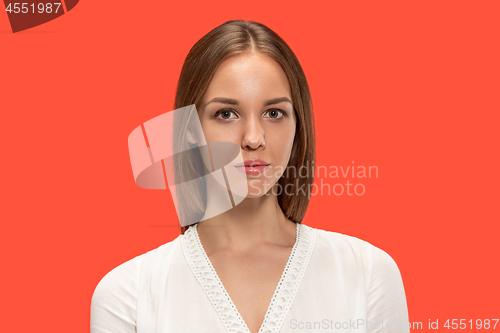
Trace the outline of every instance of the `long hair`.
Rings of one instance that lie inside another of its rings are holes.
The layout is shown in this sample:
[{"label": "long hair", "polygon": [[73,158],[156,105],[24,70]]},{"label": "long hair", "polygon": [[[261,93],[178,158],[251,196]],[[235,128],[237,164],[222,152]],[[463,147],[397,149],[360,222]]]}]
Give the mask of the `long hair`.
[{"label": "long hair", "polygon": [[[286,74],[290,86],[295,115],[297,120],[294,140],[288,165],[283,175],[278,181],[281,188],[291,187],[292,191],[282,191],[278,196],[278,203],[287,218],[297,223],[302,221],[309,203],[308,191],[314,180],[314,172],[307,172],[307,177],[296,177],[296,172],[290,175],[289,169],[300,170],[301,165],[307,168],[314,166],[315,158],[315,137],[311,95],[305,75],[297,58],[286,42],[267,26],[253,21],[233,20],[220,25],[201,38],[190,50],[184,62],[178,82],[174,105],[175,109],[195,104],[198,109],[202,99],[219,65],[228,58],[246,52],[256,51],[268,56],[277,62]],[[203,184],[199,184],[199,188],[186,189],[177,195],[190,197],[177,198],[178,202],[189,202],[201,215],[205,208],[205,196],[199,191],[203,189]],[[189,144],[185,138],[192,113],[188,112],[174,120],[174,143],[177,137],[177,146],[187,148]],[[189,173],[188,178],[192,179],[204,171],[195,170],[192,165],[203,165],[202,162],[195,163],[185,160],[180,160],[180,155],[178,160],[175,164],[176,173]],[[189,154],[190,158],[197,158],[201,159],[201,155]],[[181,232],[184,233],[187,228],[181,225]]]}]

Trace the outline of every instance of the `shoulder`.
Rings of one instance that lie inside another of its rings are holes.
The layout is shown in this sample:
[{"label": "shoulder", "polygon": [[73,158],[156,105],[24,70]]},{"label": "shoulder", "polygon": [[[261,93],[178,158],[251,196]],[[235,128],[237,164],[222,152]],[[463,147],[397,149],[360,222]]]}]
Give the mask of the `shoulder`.
[{"label": "shoulder", "polygon": [[121,264],[110,271],[99,281],[94,291],[92,299],[92,303],[107,299],[111,296],[128,296],[132,299],[134,289],[136,288],[136,285],[140,271],[142,262],[146,254],[142,254]]},{"label": "shoulder", "polygon": [[[396,263],[388,253],[364,240],[336,232],[316,229],[317,237],[317,242],[314,252],[316,267],[321,267],[322,272],[327,272],[336,278],[342,289],[350,293],[351,297],[356,298],[352,295],[360,294],[361,299],[365,300],[367,322],[376,323],[385,322],[400,323],[408,323],[408,316],[404,286],[399,269]],[[405,328],[402,332],[409,332]]]},{"label": "shoulder", "polygon": [[344,263],[352,265],[362,266],[369,277],[372,278],[372,274],[379,275],[399,276],[400,274],[397,264],[388,253],[366,241],[353,236],[346,235],[341,233],[317,229],[318,239],[317,252],[324,251],[334,256]]},{"label": "shoulder", "polygon": [[136,315],[137,297],[141,275],[148,264],[171,254],[175,249],[178,238],[174,240],[145,253],[135,257],[123,263],[109,271],[98,283],[93,293],[91,303],[91,324],[92,332],[98,332],[106,327],[122,328],[125,333],[129,327],[135,326]]},{"label": "shoulder", "polygon": [[145,264],[150,260],[147,259],[155,259],[171,254],[174,250],[179,237],[174,240],[164,244],[154,249],[133,258],[123,263],[109,271],[100,281],[95,289],[93,297],[99,297],[104,295],[109,296],[112,294],[118,294],[122,295],[129,294],[136,286],[139,281],[139,276]]},{"label": "shoulder", "polygon": [[98,283],[92,295],[90,323],[91,333],[112,332],[116,330],[123,332],[131,332],[135,329],[136,317],[136,305],[137,287],[142,263],[145,253],[132,259],[114,268],[105,275]]},{"label": "shoulder", "polygon": [[366,241],[359,238],[336,232],[319,229],[317,229],[318,236],[319,250],[327,250],[332,251],[343,257],[362,259],[369,259],[371,256],[373,251],[376,247]]}]

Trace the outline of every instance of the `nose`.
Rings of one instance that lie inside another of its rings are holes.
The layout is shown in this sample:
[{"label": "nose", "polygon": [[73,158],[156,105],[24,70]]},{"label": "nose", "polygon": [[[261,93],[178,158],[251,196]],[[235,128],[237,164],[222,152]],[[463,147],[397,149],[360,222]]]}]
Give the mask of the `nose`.
[{"label": "nose", "polygon": [[244,127],[244,131],[242,141],[242,149],[264,149],[265,147],[264,129],[258,120],[253,116],[246,120]]}]

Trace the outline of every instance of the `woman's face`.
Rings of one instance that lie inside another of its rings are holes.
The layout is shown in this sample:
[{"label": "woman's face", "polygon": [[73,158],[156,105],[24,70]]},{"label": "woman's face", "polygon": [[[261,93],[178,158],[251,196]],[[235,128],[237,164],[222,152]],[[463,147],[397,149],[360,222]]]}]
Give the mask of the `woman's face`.
[{"label": "woman's face", "polygon": [[206,142],[229,142],[239,145],[245,163],[235,169],[246,174],[248,185],[248,197],[259,197],[267,193],[278,180],[284,172],[289,160],[294,139],[296,122],[290,87],[286,75],[278,63],[269,57],[256,52],[241,54],[230,58],[221,63],[203,97],[198,111]]}]

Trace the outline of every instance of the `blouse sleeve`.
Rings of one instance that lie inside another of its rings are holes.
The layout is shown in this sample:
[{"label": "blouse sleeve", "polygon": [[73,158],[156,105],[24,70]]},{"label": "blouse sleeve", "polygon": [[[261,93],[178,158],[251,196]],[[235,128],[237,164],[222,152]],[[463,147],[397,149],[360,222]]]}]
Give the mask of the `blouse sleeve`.
[{"label": "blouse sleeve", "polygon": [[367,316],[366,333],[393,332],[404,333],[409,332],[408,325],[408,313],[405,292],[401,275],[399,270],[394,260],[385,252],[373,246],[372,253],[373,263],[370,283],[367,298]]},{"label": "blouse sleeve", "polygon": [[91,333],[136,333],[136,304],[137,288],[140,270],[139,256],[115,268],[105,275],[98,284],[93,293],[91,304],[90,329]]}]

